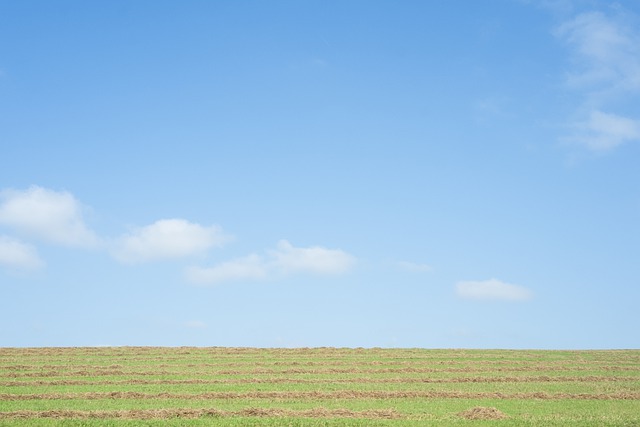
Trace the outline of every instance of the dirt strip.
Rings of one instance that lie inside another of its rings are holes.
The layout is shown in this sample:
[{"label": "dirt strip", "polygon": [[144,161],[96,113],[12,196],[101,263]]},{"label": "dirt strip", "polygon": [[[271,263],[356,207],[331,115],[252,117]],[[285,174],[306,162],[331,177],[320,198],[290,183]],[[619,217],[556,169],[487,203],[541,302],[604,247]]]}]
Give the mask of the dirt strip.
[{"label": "dirt strip", "polygon": [[536,392],[507,393],[493,392],[419,391],[366,391],[344,390],[331,392],[312,391],[306,392],[246,392],[242,393],[230,392],[211,392],[194,394],[174,393],[158,393],[124,392],[119,391],[109,392],[63,393],[27,394],[12,394],[4,393],[0,394],[0,401],[66,400],[104,400],[108,399],[129,400],[169,399],[174,400],[206,400],[253,399],[286,400],[323,400],[346,399],[462,399],[528,399],[561,400],[569,399],[584,400],[640,400],[640,393],[558,393]]},{"label": "dirt strip", "polygon": [[27,419],[40,418],[63,419],[160,419],[183,418],[218,417],[269,417],[274,418],[291,417],[314,418],[351,418],[374,419],[393,419],[402,418],[401,414],[392,409],[377,410],[354,411],[347,409],[336,409],[316,408],[308,410],[295,410],[256,408],[247,408],[236,411],[227,411],[216,409],[185,409],[178,408],[174,409],[142,410],[85,411],[76,410],[22,411],[0,412],[0,419]]},{"label": "dirt strip", "polygon": [[610,382],[630,382],[638,381],[638,378],[625,376],[618,377],[600,376],[574,376],[570,377],[528,376],[520,377],[468,377],[434,378],[399,377],[385,378],[358,377],[354,378],[321,378],[313,379],[278,377],[250,378],[198,379],[158,380],[135,379],[125,380],[101,380],[97,381],[85,380],[45,380],[23,381],[0,381],[0,387],[66,386],[83,386],[90,385],[94,386],[113,385],[193,385],[197,384],[208,385],[223,384],[227,385],[236,384],[332,384],[336,383],[345,384],[412,384],[487,383],[546,383],[550,382],[557,383],[580,383],[591,382],[595,383]]}]

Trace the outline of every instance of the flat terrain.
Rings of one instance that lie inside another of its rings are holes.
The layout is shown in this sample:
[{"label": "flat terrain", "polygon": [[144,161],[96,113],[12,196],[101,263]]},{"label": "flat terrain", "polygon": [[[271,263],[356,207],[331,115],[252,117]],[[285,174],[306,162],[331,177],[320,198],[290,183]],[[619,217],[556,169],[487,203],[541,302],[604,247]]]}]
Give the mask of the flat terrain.
[{"label": "flat terrain", "polygon": [[135,425],[238,426],[262,425],[275,426],[467,426],[640,426],[640,350],[592,351],[427,350],[423,349],[347,349],[325,348],[299,349],[107,347],[101,348],[0,348],[0,426],[131,426]]}]

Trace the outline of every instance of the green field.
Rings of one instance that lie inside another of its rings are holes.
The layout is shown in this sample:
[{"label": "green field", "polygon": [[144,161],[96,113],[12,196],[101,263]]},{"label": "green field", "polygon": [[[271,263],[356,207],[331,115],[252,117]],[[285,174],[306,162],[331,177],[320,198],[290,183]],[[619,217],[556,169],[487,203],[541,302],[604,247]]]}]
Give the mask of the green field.
[{"label": "green field", "polygon": [[640,350],[600,351],[540,351],[311,348],[307,349],[114,347],[110,348],[0,348],[0,426],[131,426],[135,425],[208,426],[449,426],[640,426]]}]

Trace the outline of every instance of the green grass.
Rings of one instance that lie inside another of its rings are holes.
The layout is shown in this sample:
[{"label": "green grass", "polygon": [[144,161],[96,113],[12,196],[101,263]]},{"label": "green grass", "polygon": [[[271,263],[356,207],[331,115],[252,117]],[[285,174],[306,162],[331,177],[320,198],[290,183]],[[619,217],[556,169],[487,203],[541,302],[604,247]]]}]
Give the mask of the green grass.
[{"label": "green grass", "polygon": [[[263,349],[126,347],[122,348],[0,349],[0,426],[205,426],[449,426],[640,426],[640,350],[600,351],[425,350],[421,349]],[[114,411],[173,410],[217,410],[216,415],[198,412],[200,418],[190,418],[173,411],[168,418],[138,419]],[[496,408],[509,418],[499,420],[467,420],[458,414],[474,407]],[[276,411],[259,417],[248,416],[248,408]],[[380,419],[374,411],[393,411],[398,419]],[[56,414],[60,418],[36,418],[35,415],[53,415],[42,411],[79,411]],[[146,395],[108,396],[114,392],[141,393]],[[410,393],[445,393],[416,398]],[[25,418],[18,418],[20,411],[30,411]],[[346,412],[358,418],[340,418]],[[81,416],[98,416],[102,418],[77,419]],[[312,417],[322,410],[323,418]]]}]

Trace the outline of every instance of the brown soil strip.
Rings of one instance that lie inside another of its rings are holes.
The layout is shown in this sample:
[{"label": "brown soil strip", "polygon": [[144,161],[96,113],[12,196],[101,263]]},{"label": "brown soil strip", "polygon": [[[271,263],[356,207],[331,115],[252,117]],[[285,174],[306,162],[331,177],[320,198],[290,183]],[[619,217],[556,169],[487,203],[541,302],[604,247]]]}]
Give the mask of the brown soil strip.
[{"label": "brown soil strip", "polygon": [[353,418],[376,419],[394,419],[403,417],[393,409],[379,410],[354,411],[347,409],[336,409],[316,408],[308,410],[295,410],[256,408],[246,408],[238,411],[227,411],[216,409],[174,409],[140,410],[89,411],[71,410],[25,411],[0,412],[0,419],[24,419],[41,418],[64,419],[159,419],[182,418],[219,417],[270,417],[274,418],[287,417],[320,418]]},{"label": "brown soil strip", "polygon": [[423,391],[366,391],[344,390],[345,391],[325,392],[316,391],[304,392],[246,392],[242,393],[232,392],[211,392],[195,394],[171,393],[109,392],[63,393],[29,394],[12,394],[4,393],[0,394],[0,401],[55,400],[99,400],[108,399],[137,400],[160,399],[183,400],[217,400],[239,399],[302,400],[366,399],[414,399],[418,398],[431,399],[532,399],[555,400],[571,399],[586,400],[640,400],[640,393],[623,392],[619,393],[558,393],[536,392],[511,393],[489,392]]},{"label": "brown soil strip", "polygon": [[189,385],[200,384],[204,385],[225,384],[332,384],[336,383],[345,384],[417,384],[482,383],[532,383],[536,382],[571,383],[593,382],[594,383],[639,381],[634,377],[607,377],[603,376],[565,377],[533,376],[524,376],[520,377],[468,377],[434,378],[401,377],[385,378],[358,377],[354,378],[320,378],[312,379],[277,377],[251,378],[195,379],[161,380],[148,380],[142,379],[93,381],[87,380],[45,380],[23,381],[10,381],[0,382],[0,387],[64,386],[107,385]]}]

